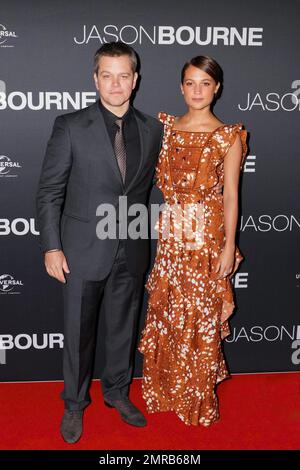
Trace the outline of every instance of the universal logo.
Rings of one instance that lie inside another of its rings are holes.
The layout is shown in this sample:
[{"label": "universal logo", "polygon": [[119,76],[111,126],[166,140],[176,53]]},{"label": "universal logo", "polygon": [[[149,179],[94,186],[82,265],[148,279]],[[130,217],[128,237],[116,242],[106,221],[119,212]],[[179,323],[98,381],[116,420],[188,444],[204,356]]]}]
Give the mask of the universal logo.
[{"label": "universal logo", "polygon": [[4,48],[10,47],[14,47],[14,45],[13,44],[9,44],[9,40],[12,38],[18,38],[18,37],[15,32],[7,29],[4,25],[0,24],[0,47]]},{"label": "universal logo", "polygon": [[7,156],[5,155],[0,155],[0,178],[3,177],[18,177],[18,174],[16,174],[16,169],[18,168],[22,168],[22,167],[19,162],[13,161]]},{"label": "universal logo", "polygon": [[0,294],[18,294],[22,293],[16,288],[23,286],[23,282],[20,280],[13,279],[15,278],[9,274],[3,274],[1,275],[0,276]]}]

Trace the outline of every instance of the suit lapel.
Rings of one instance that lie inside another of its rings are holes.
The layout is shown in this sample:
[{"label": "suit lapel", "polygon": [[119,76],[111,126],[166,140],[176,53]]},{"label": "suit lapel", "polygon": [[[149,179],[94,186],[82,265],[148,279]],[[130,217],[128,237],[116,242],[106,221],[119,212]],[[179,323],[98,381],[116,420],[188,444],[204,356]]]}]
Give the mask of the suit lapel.
[{"label": "suit lapel", "polygon": [[124,187],[122,179],[111,141],[105,124],[104,119],[99,106],[98,101],[90,107],[89,125],[89,129],[92,134],[95,143],[98,148],[105,148],[103,153],[113,172],[124,190]]}]

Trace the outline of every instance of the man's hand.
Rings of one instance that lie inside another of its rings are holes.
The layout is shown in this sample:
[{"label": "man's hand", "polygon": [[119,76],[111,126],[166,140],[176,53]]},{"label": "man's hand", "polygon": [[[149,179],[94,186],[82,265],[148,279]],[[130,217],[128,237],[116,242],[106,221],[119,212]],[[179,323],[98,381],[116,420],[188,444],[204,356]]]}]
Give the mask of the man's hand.
[{"label": "man's hand", "polygon": [[50,251],[45,253],[44,261],[47,273],[51,276],[55,278],[62,283],[67,283],[65,278],[64,273],[70,273],[66,259],[64,254],[62,250],[58,250],[56,251]]}]

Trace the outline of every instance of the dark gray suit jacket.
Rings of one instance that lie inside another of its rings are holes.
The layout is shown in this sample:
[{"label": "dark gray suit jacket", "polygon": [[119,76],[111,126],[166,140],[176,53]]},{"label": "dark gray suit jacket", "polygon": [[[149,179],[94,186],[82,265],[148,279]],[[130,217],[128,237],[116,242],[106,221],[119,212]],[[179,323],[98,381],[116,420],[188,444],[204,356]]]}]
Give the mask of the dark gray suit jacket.
[{"label": "dark gray suit jacket", "polygon": [[[138,203],[147,205],[162,139],[163,127],[159,121],[135,109],[134,112],[137,122],[141,146],[140,164],[137,173],[125,190],[121,178],[117,162],[98,102],[82,110],[57,117],[55,121],[52,134],[48,144],[41,172],[36,201],[38,226],[40,233],[40,247],[42,251],[59,248],[65,253],[71,272],[86,279],[95,280],[103,279],[110,272],[119,243],[118,239],[99,239],[96,234],[96,226],[99,221],[96,210],[100,204],[108,203],[118,208],[119,196],[127,196],[128,208],[131,204]],[[149,239],[126,239],[127,266],[133,275],[145,272],[149,263]]]}]

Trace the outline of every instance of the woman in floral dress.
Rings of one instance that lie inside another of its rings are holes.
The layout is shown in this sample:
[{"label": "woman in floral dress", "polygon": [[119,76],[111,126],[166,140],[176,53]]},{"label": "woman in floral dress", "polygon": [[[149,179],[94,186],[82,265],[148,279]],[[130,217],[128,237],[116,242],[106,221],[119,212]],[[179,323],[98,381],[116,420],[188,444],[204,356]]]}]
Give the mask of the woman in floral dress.
[{"label": "woman in floral dress", "polygon": [[[160,112],[159,118],[164,125],[164,140],[156,171],[157,185],[164,195],[165,205],[157,224],[159,236],[155,261],[146,285],[149,296],[146,323],[138,349],[144,354],[143,395],[149,413],[173,410],[185,424],[208,426],[219,418],[218,403],[215,391],[216,385],[228,376],[220,342],[229,334],[228,319],[234,309],[234,305],[231,279],[243,257],[235,244],[238,210],[238,189],[240,172],[246,153],[246,132],[241,124],[223,124],[213,113],[211,108],[222,87],[222,70],[214,59],[204,56],[199,56],[186,63],[182,71],[181,91],[189,110],[180,118]],[[224,185],[223,194],[217,193],[215,189],[220,183]]]}]

